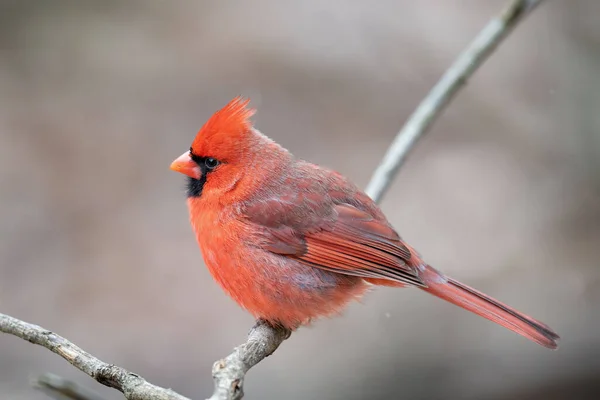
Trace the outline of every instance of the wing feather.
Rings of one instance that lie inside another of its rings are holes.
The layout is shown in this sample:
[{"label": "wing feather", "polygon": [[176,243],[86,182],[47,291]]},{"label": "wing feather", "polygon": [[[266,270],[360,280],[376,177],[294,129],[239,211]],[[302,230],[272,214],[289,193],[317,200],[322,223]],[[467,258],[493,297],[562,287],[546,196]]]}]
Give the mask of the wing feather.
[{"label": "wing feather", "polygon": [[299,222],[296,227],[292,227],[288,217],[275,228],[272,213],[269,220],[271,227],[265,227],[269,233],[266,248],[272,252],[294,258],[308,265],[337,273],[368,278],[384,279],[419,286],[425,286],[416,269],[408,262],[413,256],[410,249],[405,246],[399,236],[387,221],[379,221],[368,213],[348,204],[336,204],[326,218],[320,218],[314,221],[306,220]]}]

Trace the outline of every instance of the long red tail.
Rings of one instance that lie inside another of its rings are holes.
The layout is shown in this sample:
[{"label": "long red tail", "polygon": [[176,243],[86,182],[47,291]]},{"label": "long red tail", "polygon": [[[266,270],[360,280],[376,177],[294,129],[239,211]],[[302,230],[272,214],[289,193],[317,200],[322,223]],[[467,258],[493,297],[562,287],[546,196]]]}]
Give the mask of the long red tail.
[{"label": "long red tail", "polygon": [[557,342],[560,338],[550,327],[468,286],[445,276],[430,266],[426,266],[422,272],[421,277],[428,286],[420,288],[438,297],[496,323],[521,335],[541,345],[555,350],[558,346]]}]

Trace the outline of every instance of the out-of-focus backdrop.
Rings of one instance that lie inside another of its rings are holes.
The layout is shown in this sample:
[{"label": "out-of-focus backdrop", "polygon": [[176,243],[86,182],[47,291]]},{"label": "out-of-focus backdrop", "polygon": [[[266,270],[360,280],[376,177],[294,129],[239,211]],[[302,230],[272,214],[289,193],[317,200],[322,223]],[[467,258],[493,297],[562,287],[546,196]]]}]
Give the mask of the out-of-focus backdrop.
[{"label": "out-of-focus backdrop", "polygon": [[[281,1],[5,1],[0,2],[0,311],[54,330],[106,361],[126,367],[153,382],[194,398],[207,398],[212,390],[211,365],[243,340],[254,321],[221,292],[204,267],[187,219],[183,177],[168,170],[169,162],[188,148],[195,133],[210,115],[237,94],[249,95],[258,112],[254,119],[258,128],[303,158],[332,167],[364,187],[383,153],[402,123],[458,53],[502,6],[504,1]],[[594,0],[545,3],[525,21],[480,71],[409,158],[382,204],[393,225],[434,266],[548,323],[564,337],[557,352],[548,351],[508,331],[416,290],[379,289],[336,319],[323,320],[294,334],[278,351],[250,372],[246,381],[247,399],[524,399],[591,399],[600,389],[600,87],[600,2]],[[29,379],[48,370],[98,390],[108,399],[121,399],[120,393],[105,389],[46,350],[6,335],[0,336],[0,399],[46,399],[27,385]]]}]

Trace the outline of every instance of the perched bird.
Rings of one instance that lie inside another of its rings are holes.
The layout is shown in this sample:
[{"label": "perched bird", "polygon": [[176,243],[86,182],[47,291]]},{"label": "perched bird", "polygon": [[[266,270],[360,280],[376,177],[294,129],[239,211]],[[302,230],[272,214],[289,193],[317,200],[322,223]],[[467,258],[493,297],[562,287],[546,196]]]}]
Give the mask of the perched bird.
[{"label": "perched bird", "polygon": [[543,346],[556,349],[559,336],[548,326],[466,285],[446,276],[427,264],[416,251],[402,240],[376,204],[361,190],[340,174],[296,158],[288,151],[254,128],[249,118],[256,112],[248,107],[248,100],[237,97],[211,117],[199,131],[190,148],[171,164],[171,169],[188,176],[187,191],[190,220],[206,264],[213,277],[238,304],[256,317],[292,330],[316,318],[338,314],[351,300],[360,298],[370,286],[416,287],[505,327]]}]

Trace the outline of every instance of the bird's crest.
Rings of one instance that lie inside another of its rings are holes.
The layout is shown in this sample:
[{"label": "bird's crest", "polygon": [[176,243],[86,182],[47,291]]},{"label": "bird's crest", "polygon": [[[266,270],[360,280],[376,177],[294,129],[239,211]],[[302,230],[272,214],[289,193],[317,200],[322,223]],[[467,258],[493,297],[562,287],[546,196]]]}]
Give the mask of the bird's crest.
[{"label": "bird's crest", "polygon": [[250,129],[252,125],[250,118],[255,114],[256,110],[248,107],[250,99],[245,99],[241,96],[237,96],[221,109],[213,114],[199,131],[192,145],[192,149],[201,148],[206,140],[214,135],[226,135],[230,137],[240,135]]}]

